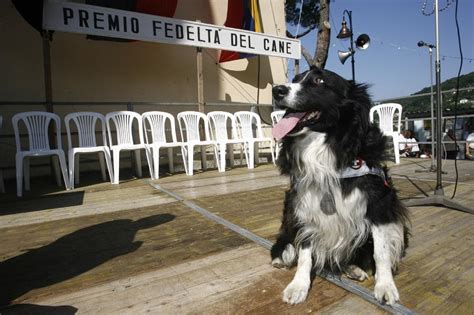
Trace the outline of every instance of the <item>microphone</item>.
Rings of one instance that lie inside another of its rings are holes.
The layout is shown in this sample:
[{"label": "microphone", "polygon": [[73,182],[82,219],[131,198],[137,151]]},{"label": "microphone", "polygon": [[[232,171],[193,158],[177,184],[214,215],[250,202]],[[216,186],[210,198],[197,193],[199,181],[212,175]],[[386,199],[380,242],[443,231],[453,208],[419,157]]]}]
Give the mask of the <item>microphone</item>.
[{"label": "microphone", "polygon": [[435,46],[435,45],[424,43],[426,42],[420,41],[417,43],[418,47],[422,47],[425,46],[429,48],[434,48]]}]

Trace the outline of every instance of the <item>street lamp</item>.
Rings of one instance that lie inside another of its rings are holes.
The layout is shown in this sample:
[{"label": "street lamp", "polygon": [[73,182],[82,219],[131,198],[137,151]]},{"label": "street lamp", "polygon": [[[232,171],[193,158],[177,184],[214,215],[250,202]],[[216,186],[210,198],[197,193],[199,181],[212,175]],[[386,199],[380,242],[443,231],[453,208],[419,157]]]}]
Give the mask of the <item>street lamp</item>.
[{"label": "street lamp", "polygon": [[[352,11],[344,10],[343,14],[343,18],[341,30],[337,36],[338,39],[344,40],[350,38],[350,42],[351,46],[350,45],[349,51],[338,51],[338,55],[340,60],[343,65],[347,59],[351,56],[352,70],[352,80],[355,81],[355,63],[354,56],[355,52],[354,47],[352,20]],[[370,37],[366,34],[361,34],[357,39],[355,43],[357,49],[364,50],[368,48],[370,44]],[[349,29],[345,20],[345,14],[347,14],[349,21]]]},{"label": "street lamp", "polygon": [[417,47],[427,47],[429,51],[430,61],[430,92],[431,114],[431,152],[432,162],[430,170],[432,172],[436,171],[435,160],[434,155],[435,151],[434,150],[434,141],[435,137],[434,132],[435,132],[434,121],[434,102],[433,97],[434,99],[433,92],[433,58],[432,60],[433,54],[433,48],[436,46],[432,44],[428,44],[422,41],[419,41],[417,45],[419,46]]}]

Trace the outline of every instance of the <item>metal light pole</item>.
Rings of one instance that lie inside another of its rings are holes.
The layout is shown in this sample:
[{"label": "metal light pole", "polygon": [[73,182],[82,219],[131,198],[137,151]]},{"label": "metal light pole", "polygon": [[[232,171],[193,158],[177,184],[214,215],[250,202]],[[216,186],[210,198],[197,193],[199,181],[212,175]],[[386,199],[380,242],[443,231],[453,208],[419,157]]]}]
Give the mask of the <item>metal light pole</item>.
[{"label": "metal light pole", "polygon": [[429,171],[434,172],[436,169],[435,159],[434,155],[435,149],[434,150],[435,144],[434,146],[435,137],[434,132],[435,134],[434,115],[434,107],[433,84],[433,49],[435,45],[424,43],[426,42],[420,41],[417,43],[418,47],[427,47],[429,51],[430,61],[430,94],[431,116],[431,160],[432,162],[431,167]]},{"label": "metal light pole", "polygon": [[440,56],[439,51],[439,8],[438,0],[435,0],[435,16],[436,56],[435,66],[436,70],[436,86],[437,106],[436,137],[436,158],[437,166],[436,187],[434,191],[434,195],[418,199],[413,199],[403,202],[407,206],[442,206],[474,214],[474,209],[470,207],[462,205],[450,199],[445,196],[442,184],[442,170],[441,157],[442,138],[441,121],[442,117],[441,90],[440,84],[441,80],[440,69],[441,71],[441,66],[439,56]]},{"label": "metal light pole", "polygon": [[[350,45],[351,43],[350,51],[351,55],[352,73],[352,79],[355,83],[355,64],[354,53],[355,53],[353,45],[353,34],[352,29],[353,31],[352,18],[352,11],[344,10],[343,13],[343,19],[342,26],[341,30],[337,36],[337,38],[341,39],[350,38]],[[349,29],[347,29],[345,18],[344,15],[347,14],[349,21]]]},{"label": "metal light pole", "polygon": [[[338,55],[340,60],[343,65],[345,61],[349,56],[351,57],[352,71],[352,79],[355,83],[355,61],[354,56],[355,52],[354,47],[353,33],[352,16],[352,11],[344,10],[343,14],[343,18],[341,30],[337,36],[337,38],[343,40],[349,38],[350,40],[350,46],[349,51],[345,52],[341,51],[338,51]],[[366,34],[361,34],[357,39],[355,43],[357,49],[364,50],[368,48],[370,44],[370,37]],[[347,26],[345,19],[345,14],[347,14],[349,21],[349,29]]]}]

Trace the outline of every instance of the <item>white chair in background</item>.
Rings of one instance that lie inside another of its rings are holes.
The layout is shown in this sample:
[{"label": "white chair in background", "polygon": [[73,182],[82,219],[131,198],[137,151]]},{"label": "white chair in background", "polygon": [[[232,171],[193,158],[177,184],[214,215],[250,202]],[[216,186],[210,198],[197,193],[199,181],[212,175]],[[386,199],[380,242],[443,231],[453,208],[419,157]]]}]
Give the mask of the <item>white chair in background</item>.
[{"label": "white chair in background", "polygon": [[[138,178],[142,176],[141,161],[140,150],[146,150],[143,134],[142,119],[141,115],[135,112],[129,111],[117,111],[106,114],[106,124],[110,149],[112,153],[113,169],[113,184],[119,184],[120,162],[120,151],[134,151],[135,155],[135,165]],[[136,120],[136,130],[139,136],[138,143],[134,143],[133,135],[134,129],[133,127]],[[114,142],[113,132],[116,131],[116,137]],[[148,161],[149,165],[152,161]]]},{"label": "white chair in background", "polygon": [[[378,125],[381,130],[385,136],[391,137],[393,142],[395,159],[396,164],[400,164],[399,143],[399,137],[401,125],[402,110],[402,106],[400,104],[392,103],[387,103],[374,106],[370,109],[369,116],[370,122],[375,122],[375,114],[379,115],[378,116]],[[397,116],[396,121],[394,126],[394,118],[396,114]]]},{"label": "white chair in background", "polygon": [[[241,153],[244,149],[245,140],[241,139],[238,139],[237,135],[235,117],[230,113],[222,111],[214,111],[207,114],[209,120],[210,134],[212,140],[216,141],[218,145],[219,159],[219,165],[220,163],[219,171],[224,173],[226,165],[226,153],[227,145],[231,145],[231,150],[229,150],[229,159],[232,165],[233,163],[233,144],[240,144],[241,148]],[[231,137],[229,139],[229,126],[230,128]],[[247,164],[248,164],[247,154],[246,156]]]},{"label": "white chair in background", "polygon": [[[185,143],[177,141],[175,121],[174,116],[166,112],[154,111],[142,113],[143,124],[145,137],[146,151],[148,158],[153,163],[149,163],[150,172],[152,179],[159,179],[159,152],[161,148],[168,148],[168,157],[169,169],[172,174],[174,172],[173,149],[175,147],[180,147],[183,160],[183,164],[187,174],[187,166],[185,158]],[[166,134],[166,125],[168,121],[171,137],[171,141],[168,141]]]},{"label": "white chair in background", "polygon": [[[112,163],[109,149],[107,145],[106,134],[105,118],[102,114],[93,112],[77,112],[66,115],[64,119],[66,127],[68,142],[68,151],[69,173],[70,186],[73,190],[75,184],[79,184],[79,156],[75,156],[81,153],[98,153],[103,181],[107,180],[105,169],[104,157],[107,167],[111,183],[113,179]],[[74,146],[71,135],[71,120],[75,123],[78,136],[78,145]],[[96,132],[97,122],[99,122],[102,134],[102,145],[97,145]]]},{"label": "white chair in background", "polygon": [[[59,116],[53,113],[45,112],[34,112],[19,113],[11,117],[15,135],[16,147],[16,168],[17,190],[17,196],[21,198],[23,189],[23,176],[25,179],[25,190],[30,190],[29,157],[48,156],[58,156],[60,166],[66,189],[69,189],[69,183],[65,155],[62,149],[61,138],[61,122]],[[25,124],[28,134],[28,149],[23,151],[20,139],[19,124],[21,121]],[[55,125],[55,132],[57,149],[51,149],[49,141],[48,129],[52,120]]]},{"label": "white chair in background", "polygon": [[273,111],[271,114],[272,126],[276,125],[282,118],[284,115],[286,111],[284,110],[279,110],[277,111]]},{"label": "white chair in background", "polygon": [[[3,172],[1,168],[0,169],[0,193],[5,193],[5,190],[3,176]],[[0,132],[1,132],[3,120],[3,116],[0,116]]]},{"label": "white chair in background", "polygon": [[[256,159],[258,163],[258,143],[264,143],[268,141],[271,152],[272,162],[275,163],[274,149],[275,143],[273,138],[268,137],[264,137],[262,128],[261,124],[261,120],[259,115],[253,112],[247,111],[239,111],[234,114],[237,120],[239,133],[239,139],[245,140],[245,145],[247,150],[248,162],[248,168],[253,170],[255,163]],[[255,154],[255,147],[257,147],[257,154]]]},{"label": "white chair in background", "polygon": [[[186,111],[178,114],[177,117],[182,141],[185,143],[185,159],[188,165],[187,168],[187,175],[193,175],[194,153],[194,146],[201,146],[201,157],[203,164],[203,170],[207,169],[206,164],[206,146],[210,146],[213,147],[217,166],[220,172],[220,163],[218,163],[217,152],[217,142],[210,140],[208,119],[206,115],[202,113],[193,111]],[[203,140],[200,131],[201,127],[204,132],[204,138]]]}]

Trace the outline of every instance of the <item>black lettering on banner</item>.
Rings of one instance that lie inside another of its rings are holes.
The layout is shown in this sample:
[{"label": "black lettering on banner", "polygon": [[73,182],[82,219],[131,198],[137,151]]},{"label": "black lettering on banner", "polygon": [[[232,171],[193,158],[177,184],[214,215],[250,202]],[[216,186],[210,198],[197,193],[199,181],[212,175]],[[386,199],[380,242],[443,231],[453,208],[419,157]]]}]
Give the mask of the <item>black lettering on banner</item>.
[{"label": "black lettering on banner", "polygon": [[188,25],[186,28],[187,38],[188,40],[193,41],[194,39],[194,37],[190,36],[195,34],[192,29],[192,25]]},{"label": "black lettering on banner", "polygon": [[68,25],[68,20],[72,18],[73,18],[74,14],[72,9],[64,7],[63,10],[63,19],[64,25]]},{"label": "black lettering on banner", "polygon": [[116,31],[120,31],[119,18],[117,15],[111,16],[113,15],[108,15],[108,27],[109,31],[113,31],[112,30]]},{"label": "black lettering on banner", "polygon": [[139,33],[139,20],[136,18],[131,18],[131,29],[133,33]]},{"label": "black lettering on banner", "polygon": [[240,34],[239,37],[240,40],[239,45],[240,47],[244,48],[248,47],[246,45],[246,35],[242,34]]},{"label": "black lettering on banner", "polygon": [[155,20],[152,22],[153,28],[153,35],[156,36],[157,36],[157,30],[161,30],[162,28],[161,26],[162,22],[160,21]]},{"label": "black lettering on banner", "polygon": [[89,28],[88,21],[87,21],[89,17],[88,12],[85,10],[78,9],[79,15],[79,25],[80,27],[84,27]]},{"label": "black lettering on banner", "polygon": [[207,42],[201,38],[201,29],[198,25],[197,27],[197,31],[198,39],[199,42]]},{"label": "black lettering on banner", "polygon": [[286,45],[286,52],[287,54],[291,54],[291,47],[290,42],[287,42]]},{"label": "black lettering on banner", "polygon": [[229,34],[231,35],[231,46],[237,46],[237,34],[233,33]]},{"label": "black lettering on banner", "polygon": [[215,30],[214,31],[214,42],[215,44],[219,44],[221,43],[220,41],[219,32]]},{"label": "black lettering on banner", "polygon": [[279,41],[279,51],[280,53],[284,53],[285,51],[285,46],[283,41]]},{"label": "black lettering on banner", "polygon": [[173,38],[172,33],[171,35],[172,28],[172,24],[167,22],[166,21],[164,25],[165,31],[165,37],[169,38]]},{"label": "black lettering on banner", "polygon": [[273,52],[277,52],[277,48],[276,41],[274,40],[272,40],[272,50]]},{"label": "black lettering on banner", "polygon": [[177,39],[183,39],[184,37],[183,26],[179,24],[176,24],[176,33],[175,35]]},{"label": "black lettering on banner", "polygon": [[99,25],[99,23],[102,24],[104,21],[103,16],[104,14],[100,12],[94,12],[93,14],[94,24],[94,28],[99,29],[104,29],[104,26],[102,25]]},{"label": "black lettering on banner", "polygon": [[248,46],[249,48],[254,49],[256,48],[253,46],[252,47],[252,43],[251,39],[252,39],[250,35],[248,37],[248,44],[249,42]]},{"label": "black lettering on banner", "polygon": [[263,42],[263,46],[264,50],[268,51],[269,49],[269,39],[265,38],[264,38]]},{"label": "black lettering on banner", "polygon": [[123,31],[126,32],[128,31],[128,25],[127,20],[125,16],[122,17],[123,23]]}]

